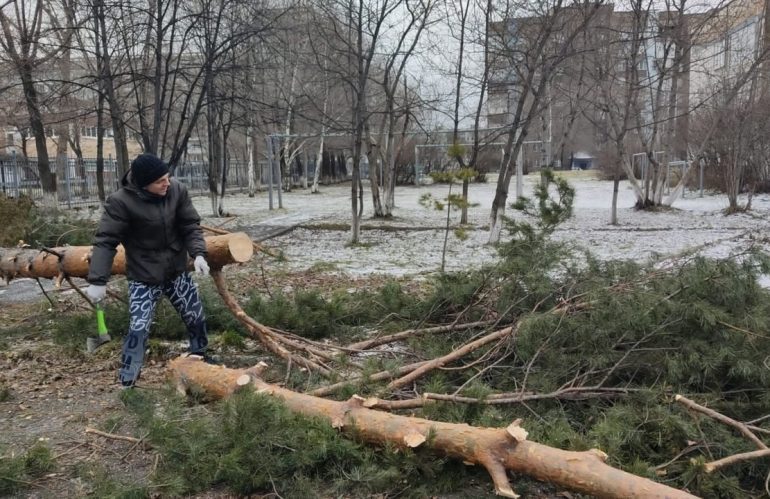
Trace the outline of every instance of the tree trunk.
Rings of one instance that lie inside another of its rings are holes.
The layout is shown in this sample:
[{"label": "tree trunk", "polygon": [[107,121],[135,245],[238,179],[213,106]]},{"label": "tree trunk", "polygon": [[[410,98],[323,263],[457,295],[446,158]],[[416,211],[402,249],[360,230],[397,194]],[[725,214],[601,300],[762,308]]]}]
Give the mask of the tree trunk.
[{"label": "tree trunk", "polygon": [[109,48],[104,0],[96,0],[93,5],[94,17],[99,26],[98,30],[100,38],[96,55],[98,67],[100,68],[99,79],[100,88],[105,94],[106,99],[109,105],[110,117],[113,130],[113,140],[117,159],[116,174],[119,179],[129,170],[129,161],[127,144],[128,140],[121,101],[121,97],[116,89],[113,74],[112,62]]},{"label": "tree trunk", "polygon": [[325,140],[324,141],[324,136],[325,130],[322,125],[317,158],[315,161],[315,165],[313,182],[311,188],[311,193],[319,193],[319,183],[323,161]]},{"label": "tree trunk", "polygon": [[229,136],[231,128],[232,118],[225,120],[223,110],[223,117],[220,121],[220,125],[222,128],[222,149],[220,167],[221,182],[219,188],[219,194],[217,208],[217,212],[218,216],[223,217],[228,216],[224,204],[224,200],[226,191],[227,179],[227,175],[230,164],[230,157],[228,145]]},{"label": "tree trunk", "polygon": [[105,98],[103,93],[100,90],[97,101],[97,124],[96,128],[97,132],[96,153],[96,180],[99,200],[103,203],[106,198],[104,183],[104,135],[105,131],[104,122],[104,106]]},{"label": "tree trunk", "polygon": [[255,197],[257,189],[256,178],[255,158],[256,156],[255,150],[256,146],[252,136],[254,129],[250,126],[247,130],[246,145],[248,161],[247,171],[248,185],[248,194],[250,198]]},{"label": "tree trunk", "polygon": [[373,145],[370,143],[368,147],[367,154],[369,170],[370,189],[372,194],[372,206],[375,217],[382,218],[386,216],[384,209],[384,203],[382,202],[381,189],[381,178],[379,168],[379,162],[380,158],[379,149],[379,145]]},{"label": "tree trunk", "polygon": [[45,128],[42,119],[42,115],[40,110],[38,94],[31,76],[32,67],[29,67],[29,74],[22,74],[21,78],[27,110],[29,114],[30,126],[35,142],[37,154],[37,167],[44,195],[44,204],[55,206],[56,202],[56,189],[57,185],[55,172],[51,170],[49,156],[46,143]]},{"label": "tree trunk", "polygon": [[[611,218],[610,225],[618,225],[617,212],[617,203],[619,191],[619,187],[620,177],[619,173],[616,171],[613,178],[613,191],[611,207]],[[616,164],[615,169],[619,168]]]},{"label": "tree trunk", "polygon": [[513,172],[512,165],[515,165],[513,158],[518,155],[518,151],[521,146],[522,138],[517,136],[518,126],[513,124],[508,132],[501,169],[498,176],[497,185],[492,205],[490,216],[490,234],[488,242],[491,244],[495,244],[499,243],[501,235],[506,203],[508,196],[508,191]]},{"label": "tree trunk", "polygon": [[[88,273],[92,246],[68,246],[54,248],[44,251],[30,249],[0,248],[0,277],[9,281],[14,278],[21,277],[54,278],[61,275],[85,278]],[[205,237],[208,252],[207,260],[211,268],[215,270],[229,264],[247,262],[253,254],[253,243],[246,233],[232,233],[225,235]],[[112,268],[111,274],[125,274],[125,255],[122,245],[117,248]],[[192,259],[188,266],[192,269]]]},{"label": "tree trunk", "polygon": [[350,243],[354,245],[360,243],[360,210],[359,199],[361,194],[360,189],[360,163],[361,139],[356,136],[353,151],[354,155],[353,160],[353,166],[351,184],[351,211],[352,215],[350,239]]},{"label": "tree trunk", "polygon": [[212,79],[208,78],[209,84],[207,88],[207,108],[206,117],[208,140],[208,191],[211,208],[212,216],[217,217],[218,185],[219,177],[221,172],[220,168],[223,151],[220,132],[221,128],[220,112],[214,94]]},{"label": "tree trunk", "polygon": [[328,59],[324,56],[324,62],[323,71],[324,91],[323,110],[321,116],[318,155],[315,164],[314,176],[311,188],[311,193],[319,193],[319,182],[323,161],[325,141],[326,125],[326,119],[328,108],[329,95],[330,91],[327,75],[327,63]]},{"label": "tree trunk", "polygon": [[506,428],[473,427],[466,424],[448,423],[397,415],[370,409],[371,401],[355,395],[346,401],[334,401],[295,392],[264,382],[259,378],[260,368],[234,369],[206,364],[200,358],[187,356],[172,360],[168,365],[172,376],[181,392],[194,387],[214,398],[223,398],[246,386],[258,392],[281,399],[291,411],[325,420],[331,425],[368,442],[414,448],[422,445],[445,455],[485,467],[493,480],[496,494],[506,497],[517,497],[505,475],[508,470],[526,474],[583,493],[598,497],[649,498],[694,498],[690,494],[647,479],[630,474],[605,464],[606,454],[596,449],[581,452],[565,451],[526,440],[527,433],[516,420]]}]

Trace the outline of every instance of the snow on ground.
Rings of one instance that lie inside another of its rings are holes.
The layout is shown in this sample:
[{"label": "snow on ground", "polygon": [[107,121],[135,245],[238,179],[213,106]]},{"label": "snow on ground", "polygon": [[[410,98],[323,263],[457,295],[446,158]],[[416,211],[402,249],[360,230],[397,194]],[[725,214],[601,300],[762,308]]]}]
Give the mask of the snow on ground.
[{"label": "snow on ground", "polygon": [[[350,226],[350,184],[321,186],[321,194],[311,194],[308,190],[298,189],[282,195],[283,209],[278,209],[277,196],[274,192],[274,210],[269,210],[267,192],[261,192],[254,199],[244,195],[227,196],[224,209],[239,218],[225,227],[231,230],[240,228],[255,235],[254,226],[303,226],[264,242],[266,246],[282,250],[287,258],[286,262],[269,264],[291,270],[302,270],[318,265],[342,271],[353,277],[373,273],[381,273],[396,276],[427,274],[440,268],[446,213],[423,207],[419,202],[422,195],[428,193],[438,199],[446,198],[448,185],[397,186],[395,218],[385,221],[374,219],[370,191],[365,184],[362,244],[354,247],[348,246],[349,230],[331,230],[327,224]],[[694,191],[674,203],[674,210],[654,213],[634,211],[634,194],[628,184],[621,184],[618,205],[618,226],[609,225],[612,183],[596,180],[589,175],[569,173],[567,177],[576,190],[573,217],[554,234],[557,239],[572,242],[591,251],[600,258],[645,260],[654,255],[674,256],[686,251],[694,251],[710,257],[724,258],[741,251],[753,243],[763,244],[767,251],[770,232],[770,195],[754,196],[752,213],[724,216],[721,211],[727,206],[726,196],[706,193],[702,198]],[[449,234],[446,266],[449,270],[479,265],[495,258],[495,250],[487,245],[490,209],[496,186],[496,179],[493,175],[487,183],[470,185],[469,200],[478,205],[469,209],[469,221],[472,227],[466,240],[461,241]],[[195,198],[196,207],[203,216],[212,211],[207,198]],[[531,195],[539,175],[525,176],[525,195]],[[515,178],[509,189],[509,203],[515,199]],[[452,225],[459,223],[459,211],[450,216]],[[206,218],[206,223],[216,225],[219,220]]]},{"label": "snow on ground", "polygon": [[[225,209],[237,217],[231,221],[210,217],[211,205],[208,197],[196,196],[193,201],[206,224],[215,226],[227,222],[223,227],[229,230],[244,230],[257,240],[279,233],[283,235],[265,240],[263,245],[284,251],[285,263],[266,258],[265,265],[277,270],[296,271],[316,267],[343,272],[352,278],[370,274],[397,276],[418,276],[437,272],[440,268],[447,213],[423,207],[418,200],[425,193],[442,200],[448,194],[448,185],[397,186],[395,218],[383,221],[373,218],[371,191],[365,182],[363,226],[360,246],[349,246],[350,229],[332,230],[334,226],[350,227],[350,183],[322,187],[318,195],[304,188],[282,193],[283,208],[278,209],[278,195],[274,193],[274,210],[269,210],[268,192],[261,192],[251,199],[243,193],[225,197]],[[609,225],[613,183],[599,181],[584,173],[569,172],[566,177],[576,190],[574,216],[555,233],[554,237],[586,248],[599,258],[645,260],[656,255],[675,256],[684,252],[693,252],[715,258],[726,258],[756,243],[770,253],[770,194],[754,196],[751,213],[725,216],[721,212],[728,204],[724,195],[689,193],[674,204],[674,210],[653,213],[634,211],[634,193],[628,185],[622,182],[618,202],[618,226]],[[468,217],[471,227],[466,240],[460,241],[450,232],[447,243],[446,270],[454,270],[478,266],[496,259],[496,251],[487,245],[490,208],[496,187],[496,176],[491,176],[487,183],[470,185],[469,200],[478,205],[469,209]],[[0,282],[0,303],[25,300],[41,294],[37,284],[33,279],[15,279],[8,284]],[[525,176],[525,195],[530,195],[540,176]],[[509,189],[509,204],[515,199],[515,178]],[[761,285],[770,288],[770,276],[760,276]],[[460,214],[452,212],[451,225],[459,223]],[[54,285],[43,279],[47,289]]]},{"label": "snow on ground", "polygon": [[[385,221],[374,219],[369,187],[365,184],[362,244],[354,247],[348,246],[350,230],[332,230],[331,226],[350,226],[350,183],[322,186],[319,195],[299,188],[282,195],[283,209],[278,209],[277,193],[274,193],[274,210],[268,210],[268,192],[261,192],[253,198],[240,194],[225,197],[225,209],[237,217],[223,226],[229,230],[244,230],[257,240],[279,232],[284,234],[265,240],[265,246],[282,250],[287,258],[284,263],[268,259],[264,263],[272,269],[291,271],[305,270],[316,266],[345,273],[350,278],[372,274],[396,276],[417,276],[434,273],[440,269],[446,213],[423,207],[418,201],[424,193],[439,199],[447,197],[447,185],[397,186],[395,218]],[[621,184],[618,205],[618,226],[609,225],[612,183],[599,181],[584,173],[568,172],[567,177],[576,190],[573,217],[554,234],[557,239],[574,243],[591,251],[599,258],[645,260],[655,255],[674,256],[690,250],[713,258],[726,258],[756,243],[770,253],[770,195],[755,195],[751,213],[725,216],[720,212],[728,205],[725,195],[691,193],[676,202],[673,210],[654,213],[634,211],[634,193],[627,184]],[[491,176],[487,183],[470,185],[469,200],[478,205],[469,209],[470,228],[467,240],[459,241],[451,232],[448,239],[446,269],[453,270],[477,266],[496,259],[496,251],[487,245],[490,208],[496,187],[496,177]],[[14,279],[10,284],[0,283],[0,303],[32,299],[40,294],[37,283],[31,279]],[[193,197],[196,207],[208,225],[220,225],[224,220],[205,216],[212,212],[208,197]],[[530,196],[539,176],[525,176],[525,194]],[[515,199],[515,178],[509,188],[509,203]],[[770,276],[759,276],[763,286],[770,288]],[[459,223],[459,213],[451,213],[451,224]],[[53,286],[49,281],[42,280],[47,289]]]}]

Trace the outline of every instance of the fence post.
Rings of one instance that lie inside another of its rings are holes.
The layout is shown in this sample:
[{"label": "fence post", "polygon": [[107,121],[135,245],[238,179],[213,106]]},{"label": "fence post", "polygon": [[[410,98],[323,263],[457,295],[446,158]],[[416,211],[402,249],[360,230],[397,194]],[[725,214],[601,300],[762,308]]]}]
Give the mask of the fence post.
[{"label": "fence post", "polygon": [[269,210],[274,210],[273,203],[273,158],[272,143],[271,136],[267,135],[266,138],[266,146],[267,144],[266,152],[267,156],[268,176],[268,190]]},{"label": "fence post", "polygon": [[6,177],[5,172],[6,166],[5,161],[0,161],[0,180],[2,184],[3,195],[6,195]]},{"label": "fence post", "polygon": [[704,162],[701,158],[701,160],[699,160],[699,180],[700,196],[698,197],[703,197],[704,193]]},{"label": "fence post", "polygon": [[17,155],[15,150],[12,151],[13,165],[13,176],[15,181],[16,199],[20,198],[20,178],[18,166]]},{"label": "fence post", "polygon": [[65,171],[64,170],[65,178],[65,183],[67,191],[67,205],[68,209],[72,209],[72,204],[71,200],[72,194],[71,184],[70,171],[69,158],[62,155],[60,157],[64,167]]}]

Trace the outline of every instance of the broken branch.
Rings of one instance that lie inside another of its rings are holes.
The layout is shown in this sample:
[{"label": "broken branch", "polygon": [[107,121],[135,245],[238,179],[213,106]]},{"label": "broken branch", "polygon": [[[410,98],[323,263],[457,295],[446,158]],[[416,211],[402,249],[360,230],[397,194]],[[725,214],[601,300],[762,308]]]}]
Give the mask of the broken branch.
[{"label": "broken branch", "polygon": [[399,388],[412,382],[432,370],[439,368],[448,363],[463,357],[468,354],[488,344],[505,338],[513,334],[518,328],[507,327],[466,344],[460,348],[455,350],[444,356],[433,359],[406,375],[391,382],[387,385],[387,389],[391,390]]},{"label": "broken branch", "polygon": [[596,449],[581,452],[565,451],[526,440],[526,432],[515,423],[507,428],[486,428],[403,416],[368,409],[363,398],[355,396],[346,401],[333,401],[295,392],[264,382],[251,371],[209,365],[194,357],[181,357],[170,361],[169,366],[171,375],[181,388],[195,386],[214,398],[229,396],[237,390],[249,386],[259,393],[278,398],[293,412],[323,419],[335,428],[352,433],[363,440],[378,444],[394,444],[401,447],[423,446],[466,462],[484,466],[492,477],[497,494],[506,497],[516,497],[507,478],[506,470],[519,472],[581,492],[602,497],[686,499],[696,496],[606,465],[606,454]]},{"label": "broken branch", "polygon": [[693,401],[681,395],[675,395],[675,401],[694,411],[699,412],[725,424],[735,428],[748,439],[754,443],[759,449],[768,449],[768,447],[752,432],[748,429],[746,425],[718,412],[700,405]]}]

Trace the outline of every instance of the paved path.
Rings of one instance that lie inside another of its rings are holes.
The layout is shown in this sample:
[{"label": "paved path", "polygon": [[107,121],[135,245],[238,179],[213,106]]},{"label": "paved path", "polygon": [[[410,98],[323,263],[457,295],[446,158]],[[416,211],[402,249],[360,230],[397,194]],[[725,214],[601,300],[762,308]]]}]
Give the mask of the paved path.
[{"label": "paved path", "polygon": [[[17,278],[6,284],[4,280],[0,282],[0,304],[24,303],[39,300],[43,296],[40,287],[34,278]],[[47,292],[57,291],[52,281],[48,279],[40,279],[40,282]],[[65,286],[70,286],[65,283]]]},{"label": "paved path", "polygon": [[261,242],[282,235],[292,230],[296,225],[257,224],[250,227],[241,227],[240,230],[248,234],[254,242]]}]

